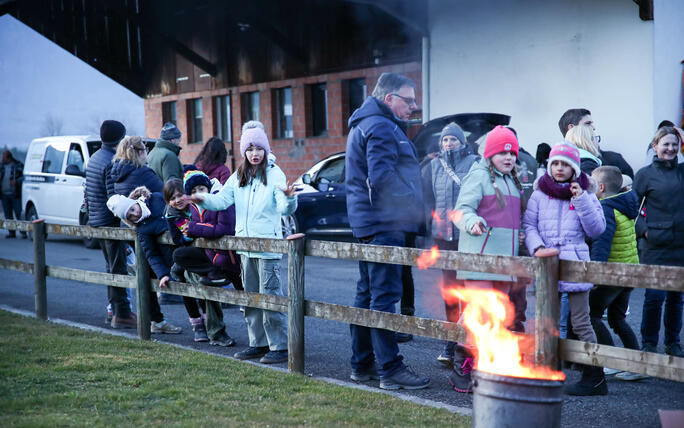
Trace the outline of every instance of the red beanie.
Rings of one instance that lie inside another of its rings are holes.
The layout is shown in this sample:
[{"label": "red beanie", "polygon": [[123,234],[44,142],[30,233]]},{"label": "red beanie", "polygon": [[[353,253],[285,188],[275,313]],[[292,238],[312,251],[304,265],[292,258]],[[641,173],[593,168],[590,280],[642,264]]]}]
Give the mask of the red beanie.
[{"label": "red beanie", "polygon": [[484,157],[486,158],[490,158],[498,153],[509,151],[513,151],[517,158],[519,150],[519,143],[514,133],[509,129],[500,125],[498,125],[488,134],[485,142]]}]

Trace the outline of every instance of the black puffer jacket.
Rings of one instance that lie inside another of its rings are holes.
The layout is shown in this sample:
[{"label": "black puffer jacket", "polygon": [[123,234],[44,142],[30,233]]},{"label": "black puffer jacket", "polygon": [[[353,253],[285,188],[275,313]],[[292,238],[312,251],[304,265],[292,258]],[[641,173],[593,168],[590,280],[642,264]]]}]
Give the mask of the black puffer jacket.
[{"label": "black puffer jacket", "polygon": [[109,177],[114,184],[114,193],[128,197],[131,192],[137,187],[144,186],[151,192],[163,192],[163,183],[151,168],[144,166],[137,166],[129,161],[122,161],[118,158],[113,164],[109,173]]},{"label": "black puffer jacket", "polygon": [[112,165],[111,161],[115,153],[115,147],[103,145],[98,151],[91,156],[87,164],[86,171],[86,196],[89,214],[88,225],[93,226],[109,226],[118,227],[120,222],[107,207],[106,203],[109,197],[115,194],[113,186],[113,182],[108,183],[107,176]]},{"label": "black puffer jacket", "polygon": [[676,159],[669,161],[655,158],[652,164],[638,171],[634,180],[633,188],[636,192],[640,202],[645,198],[644,206],[645,210],[645,217],[639,216],[637,223],[637,236],[645,238],[640,259],[641,263],[663,265],[684,266],[684,164],[678,164]]}]

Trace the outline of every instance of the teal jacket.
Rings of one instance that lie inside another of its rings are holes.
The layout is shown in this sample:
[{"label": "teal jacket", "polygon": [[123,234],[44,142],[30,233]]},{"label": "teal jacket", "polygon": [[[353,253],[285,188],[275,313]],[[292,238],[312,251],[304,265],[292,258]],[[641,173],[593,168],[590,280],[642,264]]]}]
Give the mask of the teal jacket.
[{"label": "teal jacket", "polygon": [[[246,185],[240,188],[237,172],[232,174],[223,187],[221,191],[215,194],[205,194],[203,203],[199,204],[202,208],[214,211],[219,211],[225,209],[234,204],[236,211],[236,218],[235,237],[253,237],[277,239],[282,239],[281,216],[293,214],[297,207],[297,196],[287,197],[279,188],[286,188],[286,176],[278,166],[270,158],[267,168],[267,185],[264,185],[262,179],[253,179]],[[282,254],[238,251],[238,253],[252,258],[275,259],[280,259]]]},{"label": "teal jacket", "polygon": [[[463,181],[455,209],[462,212],[462,219],[456,224],[461,231],[459,242],[458,251],[470,253],[514,256],[518,255],[521,214],[520,193],[511,175],[504,175],[495,169],[495,182],[505,197],[506,205],[503,209],[499,208],[487,161],[483,159],[473,165]],[[466,271],[458,271],[458,279],[497,281],[514,281],[516,278],[508,275]],[[480,221],[488,229],[484,234],[478,236],[470,234],[471,228]]]},{"label": "teal jacket", "polygon": [[147,160],[148,165],[164,183],[171,178],[176,178],[183,179],[183,166],[178,156],[181,148],[166,140],[158,139],[155,146],[148,155]]}]

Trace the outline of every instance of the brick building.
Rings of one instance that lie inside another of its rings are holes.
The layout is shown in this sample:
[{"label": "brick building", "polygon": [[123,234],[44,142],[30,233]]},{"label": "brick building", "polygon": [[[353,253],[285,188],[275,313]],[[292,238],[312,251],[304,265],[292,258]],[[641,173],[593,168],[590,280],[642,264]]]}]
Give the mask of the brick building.
[{"label": "brick building", "polygon": [[344,151],[348,132],[347,124],[349,116],[372,91],[381,72],[397,72],[411,77],[418,85],[417,96],[420,100],[421,65],[418,61],[401,64],[373,67],[277,81],[147,98],[145,102],[146,135],[157,138],[164,121],[174,121],[183,133],[181,144],[181,159],[183,163],[192,163],[206,141],[212,136],[218,136],[224,140],[229,153],[228,164],[232,171],[242,161],[239,152],[239,142],[242,123],[252,119],[257,119],[264,123],[273,153],[277,156],[277,162],[289,179],[293,180],[316,162],[330,154]]}]

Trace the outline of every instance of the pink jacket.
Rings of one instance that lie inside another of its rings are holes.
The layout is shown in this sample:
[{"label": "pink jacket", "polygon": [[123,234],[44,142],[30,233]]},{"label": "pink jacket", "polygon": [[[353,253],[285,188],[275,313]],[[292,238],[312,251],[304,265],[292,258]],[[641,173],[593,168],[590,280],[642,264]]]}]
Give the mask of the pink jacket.
[{"label": "pink jacket", "polygon": [[[538,179],[534,185],[534,191],[530,198],[523,219],[523,225],[526,235],[525,243],[531,254],[540,246],[559,249],[560,253],[559,257],[563,260],[590,260],[590,254],[588,246],[585,242],[586,237],[596,238],[605,231],[606,223],[602,208],[595,194],[597,188],[595,181],[591,178],[589,188],[578,197],[567,200],[555,198],[544,193],[538,188]],[[575,283],[559,281],[559,292],[581,292],[590,290],[594,284],[586,283]]]}]

